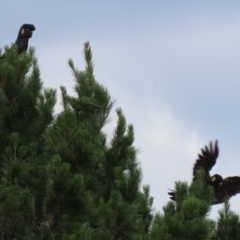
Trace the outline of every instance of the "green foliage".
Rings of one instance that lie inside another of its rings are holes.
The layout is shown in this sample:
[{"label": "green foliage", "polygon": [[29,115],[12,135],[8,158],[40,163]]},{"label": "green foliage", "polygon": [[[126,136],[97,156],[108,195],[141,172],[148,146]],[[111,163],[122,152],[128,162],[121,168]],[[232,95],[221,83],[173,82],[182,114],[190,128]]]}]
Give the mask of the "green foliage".
[{"label": "green foliage", "polygon": [[198,172],[197,181],[192,183],[190,187],[184,182],[176,182],[175,187],[176,198],[176,202],[171,201],[167,203],[167,205],[163,207],[163,214],[157,214],[154,220],[151,235],[153,239],[185,239],[202,239],[210,239],[211,233],[213,227],[211,221],[206,218],[210,210],[210,205],[213,199],[213,189],[205,186],[205,177],[204,170],[200,169]]},{"label": "green foliage", "polygon": [[[205,181],[205,173],[204,169],[200,168],[201,169],[198,169],[196,173],[197,175],[196,181],[193,182],[190,187],[189,192],[195,196],[195,197],[204,201],[210,205],[213,203],[214,199],[214,188],[210,186],[206,186]],[[210,211],[206,209],[206,212]]]},{"label": "green foliage", "polygon": [[224,204],[223,209],[219,211],[219,216],[216,224],[216,228],[214,232],[212,240],[236,240],[240,239],[240,219],[239,215],[236,214],[230,210],[230,205],[228,200],[226,200]]},{"label": "green foliage", "polygon": [[0,203],[1,201],[0,210],[0,233],[1,239],[12,239],[20,237],[24,235],[26,230],[29,228],[29,224],[33,223],[34,213],[34,201],[33,197],[28,188],[23,188],[18,184],[17,179],[12,183],[8,183],[7,179],[2,178],[0,188]]},{"label": "green foliage", "polygon": [[30,48],[28,52],[18,55],[15,46],[5,49],[9,52],[0,63],[0,130],[0,153],[1,161],[0,166],[1,186],[0,195],[1,207],[0,228],[2,233],[0,239],[136,239],[147,239],[153,217],[152,210],[153,199],[147,186],[140,190],[142,172],[136,160],[137,151],[133,146],[134,136],[133,125],[127,126],[125,118],[121,109],[117,109],[118,122],[112,139],[108,142],[106,136],[102,129],[108,122],[108,117],[114,103],[105,87],[97,82],[94,75],[94,65],[92,61],[92,53],[89,43],[84,43],[84,52],[86,67],[84,71],[79,71],[74,65],[73,61],[69,59],[69,65],[72,70],[76,83],[74,88],[76,93],[75,97],[68,95],[65,87],[61,87],[63,109],[57,116],[53,117],[53,111],[56,101],[56,91],[49,89],[43,89],[40,73],[34,53],[34,49]]},{"label": "green foliage", "polygon": [[75,81],[75,96],[68,95],[65,87],[61,86],[62,103],[63,109],[57,116],[53,115],[56,98],[56,91],[52,89],[43,89],[43,84],[40,78],[40,72],[32,47],[25,53],[18,56],[16,46],[6,47],[8,53],[4,59],[0,61],[0,180],[0,239],[22,239],[31,240],[46,239],[123,240],[144,240],[159,239],[163,240],[200,239],[239,239],[239,216],[231,212],[227,202],[217,222],[212,221],[207,218],[214,195],[212,187],[207,187],[204,183],[204,171],[199,170],[197,180],[189,186],[184,182],[176,182],[175,188],[176,196],[176,202],[168,202],[163,208],[163,212],[154,215],[152,206],[154,198],[150,196],[150,186],[141,186],[142,176],[142,171],[137,160],[137,151],[133,145],[134,141],[134,129],[132,124],[128,125],[122,110],[116,108],[117,120],[117,125],[113,132],[112,138],[108,139],[102,128],[109,122],[109,115],[113,107],[114,103],[106,88],[95,80],[94,67],[90,45],[88,42],[84,44],[85,70],[79,71],[70,58],[68,63],[72,71]]},{"label": "green foliage", "polygon": [[1,141],[0,151],[4,152],[5,148],[9,145],[9,136],[14,132],[18,132],[22,145],[27,145],[34,141],[39,141],[46,127],[50,124],[53,119],[53,108],[56,102],[56,91],[49,89],[43,90],[43,84],[40,78],[40,71],[38,67],[36,58],[34,56],[34,49],[30,48],[28,52],[18,56],[16,46],[13,46],[8,52],[6,59],[0,61],[0,110],[1,114],[0,119],[0,143]]},{"label": "green foliage", "polygon": [[214,189],[210,186],[206,186],[205,181],[205,173],[203,169],[199,169],[197,173],[197,179],[190,186],[185,182],[176,182],[175,186],[176,202],[172,201],[168,202],[163,208],[163,213],[157,213],[154,219],[150,234],[151,239],[174,240],[200,239],[203,240],[221,240],[240,239],[240,225],[239,216],[231,211],[228,201],[226,201],[223,210],[219,211],[219,217],[216,222],[208,218],[208,215],[212,207],[210,207],[214,200]]},{"label": "green foliage", "polygon": [[40,73],[34,53],[34,49],[30,47],[29,51],[18,56],[16,47],[13,46],[7,50],[8,53],[4,59],[0,61],[0,139],[1,143],[0,148],[0,179],[1,191],[0,189],[2,213],[0,223],[2,235],[1,239],[21,239],[38,229],[44,218],[43,213],[43,201],[45,194],[46,176],[43,145],[45,137],[45,130],[51,123],[53,119],[53,109],[56,102],[56,91],[51,89],[43,89],[43,85],[40,77]]}]

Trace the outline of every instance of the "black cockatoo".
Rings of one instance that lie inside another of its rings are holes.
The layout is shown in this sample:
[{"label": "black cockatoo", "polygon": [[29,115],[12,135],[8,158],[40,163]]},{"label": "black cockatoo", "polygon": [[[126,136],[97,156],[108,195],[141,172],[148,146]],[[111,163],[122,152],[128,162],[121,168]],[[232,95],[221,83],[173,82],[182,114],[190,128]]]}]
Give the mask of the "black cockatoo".
[{"label": "black cockatoo", "polygon": [[[216,140],[215,145],[211,142],[209,147],[205,146],[205,148],[201,150],[201,154],[198,155],[198,158],[195,163],[193,169],[193,181],[197,180],[196,179],[197,171],[201,166],[205,171],[206,175],[206,185],[210,185],[214,187],[215,193],[215,198],[213,204],[218,204],[224,202],[225,198],[227,197],[231,197],[239,193],[240,193],[240,176],[238,176],[228,177],[224,179],[218,174],[212,175],[214,176],[210,176],[210,172],[212,168],[215,164],[218,156],[219,151],[218,146]],[[175,200],[176,200],[175,192],[173,191],[167,193],[170,195],[170,199]]]},{"label": "black cockatoo", "polygon": [[[28,46],[28,39],[32,37],[33,31],[35,31],[36,28],[35,27],[33,24],[24,24],[20,27],[17,38],[15,42],[15,43],[18,49],[18,53],[21,54],[23,52],[27,50]],[[4,53],[1,58],[2,60],[5,56],[5,55]]]}]

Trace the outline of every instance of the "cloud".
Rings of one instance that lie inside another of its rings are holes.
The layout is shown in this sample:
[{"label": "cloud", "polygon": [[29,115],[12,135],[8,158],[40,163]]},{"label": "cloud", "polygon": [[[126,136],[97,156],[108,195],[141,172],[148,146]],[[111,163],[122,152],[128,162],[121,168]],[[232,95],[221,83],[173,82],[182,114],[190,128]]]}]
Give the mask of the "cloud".
[{"label": "cloud", "polygon": [[[117,100],[116,108],[121,106],[128,122],[134,125],[136,138],[135,145],[141,152],[138,157],[143,169],[143,184],[151,184],[151,194],[155,197],[154,206],[159,211],[168,200],[167,189],[174,187],[174,181],[181,180],[190,182],[192,178],[192,168],[195,160],[201,148],[216,137],[220,138],[221,156],[213,171],[221,174],[225,177],[234,174],[238,175],[239,162],[235,157],[240,155],[237,144],[239,135],[238,122],[239,117],[238,108],[239,96],[238,92],[240,72],[238,67],[240,63],[239,54],[239,36],[240,18],[232,18],[221,20],[209,17],[197,17],[171,24],[163,22],[145,26],[139,32],[133,29],[108,31],[104,34],[96,35],[91,31],[91,40],[87,38],[69,30],[67,38],[60,37],[60,33],[56,35],[56,39],[52,38],[46,43],[35,42],[43,79],[46,87],[53,87],[58,89],[62,85],[66,86],[69,93],[73,93],[74,80],[66,62],[71,57],[79,69],[84,69],[84,61],[82,53],[82,43],[86,40],[90,40],[93,52],[96,79],[107,87],[112,97]],[[115,113],[112,113],[112,122],[104,128],[111,135],[116,122]],[[240,196],[232,198],[233,210],[240,209],[235,203]],[[214,217],[219,207],[213,207]]]},{"label": "cloud", "polygon": [[[143,180],[144,184],[150,184],[152,190],[152,194],[155,198],[155,208],[159,210],[168,200],[167,190],[174,187],[174,182],[179,180],[191,182],[192,176],[192,167],[193,161],[196,157],[196,152],[201,142],[200,136],[196,130],[187,128],[184,123],[179,120],[175,115],[168,110],[160,107],[158,110],[152,109],[142,114],[138,119],[144,119],[144,122],[137,122],[137,129],[136,135],[138,135],[138,141],[135,143],[142,143],[140,148],[142,152],[139,156],[144,172],[144,178]],[[149,126],[143,129],[142,126]]]}]

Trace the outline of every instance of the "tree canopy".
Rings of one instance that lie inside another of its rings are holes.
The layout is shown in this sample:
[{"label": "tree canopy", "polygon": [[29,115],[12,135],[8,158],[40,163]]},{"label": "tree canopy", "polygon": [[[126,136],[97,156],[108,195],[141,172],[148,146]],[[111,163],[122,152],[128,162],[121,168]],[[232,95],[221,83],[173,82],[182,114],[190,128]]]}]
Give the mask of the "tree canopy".
[{"label": "tree canopy", "polygon": [[0,206],[0,239],[77,239],[92,240],[96,239],[123,240],[140,239],[144,240],[157,239],[213,239],[240,239],[239,216],[230,210],[228,201],[226,201],[217,221],[210,220],[208,216],[213,198],[213,188],[204,186],[204,171],[199,171],[197,180],[190,185],[184,182],[175,182],[176,202],[170,201],[163,207],[163,212],[157,214],[153,208],[153,198],[150,194],[150,189],[148,185],[142,186],[142,170],[137,158],[137,150],[134,146],[134,128],[132,124],[128,124],[121,108],[116,109],[117,125],[110,140],[102,129],[109,121],[109,114],[113,110],[114,102],[107,89],[95,79],[91,46],[87,41],[84,46],[85,69],[81,71],[77,69],[71,59],[67,61],[75,80],[75,96],[69,95],[65,87],[61,85],[62,110],[54,115],[54,109],[57,99],[56,90],[44,87],[40,75],[40,71],[33,47],[19,55],[16,46],[9,47],[8,52],[4,59],[0,60]]}]

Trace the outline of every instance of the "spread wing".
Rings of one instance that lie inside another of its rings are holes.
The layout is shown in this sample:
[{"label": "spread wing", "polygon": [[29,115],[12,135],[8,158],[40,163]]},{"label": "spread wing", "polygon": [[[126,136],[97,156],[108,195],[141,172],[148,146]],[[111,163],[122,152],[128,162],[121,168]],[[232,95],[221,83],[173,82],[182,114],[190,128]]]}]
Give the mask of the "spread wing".
[{"label": "spread wing", "polygon": [[209,172],[215,164],[218,156],[219,151],[217,145],[218,141],[216,139],[215,144],[212,142],[211,141],[208,148],[206,145],[204,149],[201,149],[201,154],[198,155],[198,159],[197,159],[193,168],[193,181],[197,180],[196,179],[196,172],[201,166],[206,172],[206,177],[209,178],[210,178]]},{"label": "spread wing", "polygon": [[228,177],[223,180],[222,185],[219,186],[215,191],[215,204],[224,202],[225,198],[228,197],[230,198],[231,197],[239,193],[240,193],[240,177],[238,176],[234,176],[232,177]]}]

